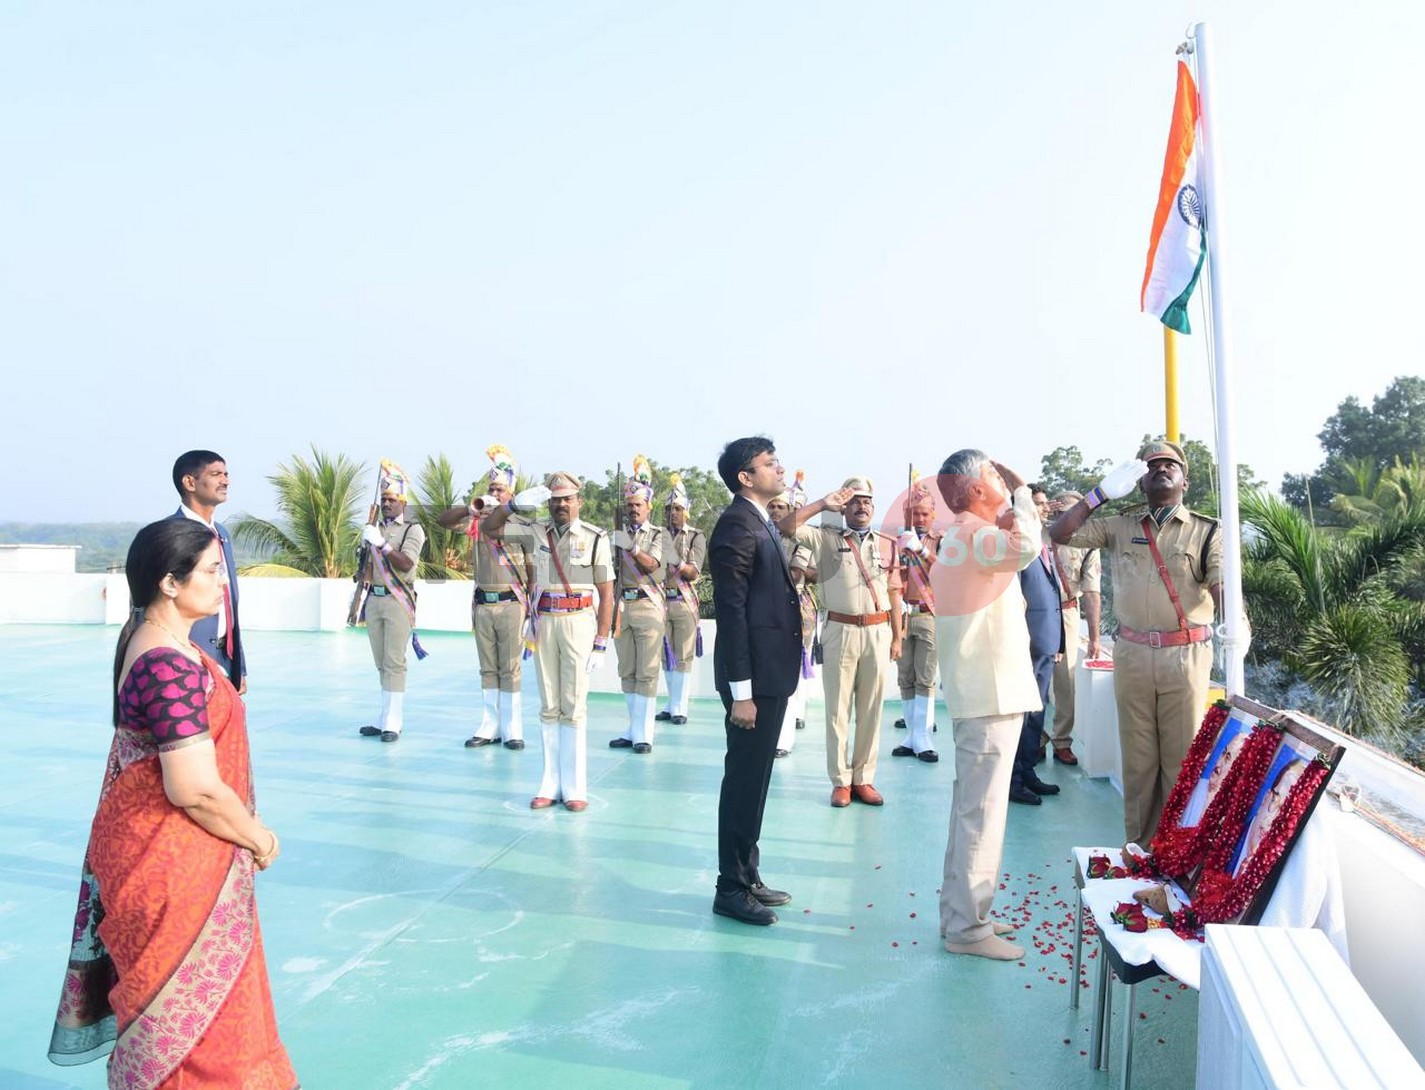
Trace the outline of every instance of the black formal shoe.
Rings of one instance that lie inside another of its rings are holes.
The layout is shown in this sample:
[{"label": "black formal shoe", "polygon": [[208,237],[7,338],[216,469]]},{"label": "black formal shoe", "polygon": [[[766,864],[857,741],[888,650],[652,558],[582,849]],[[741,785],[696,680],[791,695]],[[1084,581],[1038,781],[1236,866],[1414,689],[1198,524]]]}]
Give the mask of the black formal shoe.
[{"label": "black formal shoe", "polygon": [[795,719],[795,729],[800,730],[805,729],[806,725],[804,719]]},{"label": "black formal shoe", "polygon": [[383,730],[380,734],[381,741],[384,743],[393,743],[398,741],[400,737],[400,732],[388,730]]},{"label": "black formal shoe", "polygon": [[688,721],[686,716],[680,715],[673,715],[670,720],[673,725],[685,725]]},{"label": "black formal shoe", "polygon": [[634,745],[631,739],[622,737],[616,737],[608,742],[609,747],[615,749],[630,748]]},{"label": "black formal shoe", "polygon": [[1059,785],[1047,783],[1036,778],[1025,780],[1025,786],[1034,793],[1041,796],[1051,796],[1059,794],[1061,789]]},{"label": "black formal shoe", "polygon": [[632,752],[636,754],[646,754],[650,753],[653,747],[650,743],[642,742],[632,744]]},{"label": "black formal shoe", "polygon": [[774,924],[778,919],[777,914],[754,897],[751,891],[743,889],[730,892],[716,892],[713,904],[713,912],[745,923],[763,926]]},{"label": "black formal shoe", "polygon": [[667,721],[672,719],[672,713],[666,710],[661,710],[654,717],[656,721]]},{"label": "black formal shoe", "polygon": [[784,758],[788,756],[791,751],[779,748],[774,751],[774,758]]},{"label": "black formal shoe", "polygon": [[786,892],[772,889],[759,882],[751,887],[750,893],[762,905],[773,907],[781,906],[791,902],[791,895]]},{"label": "black formal shoe", "polygon": [[503,744],[505,749],[514,750],[523,750],[526,746],[524,739],[507,739]]},{"label": "black formal shoe", "polygon": [[359,728],[359,734],[368,737],[379,737],[382,732],[378,726],[372,725],[365,725]]},{"label": "black formal shoe", "polygon": [[894,723],[894,729],[907,729],[907,721],[903,718],[899,718]]},{"label": "black formal shoe", "polygon": [[926,750],[916,754],[917,759],[923,762],[930,763],[937,763],[939,760],[938,753],[933,750]]},{"label": "black formal shoe", "polygon": [[931,729],[932,732],[938,732],[938,724],[932,724]]},{"label": "black formal shoe", "polygon": [[910,746],[899,745],[893,748],[891,755],[894,757],[912,757],[916,755],[914,751]]},{"label": "black formal shoe", "polygon": [[473,736],[464,742],[465,748],[478,748],[490,745],[495,743],[496,739],[492,737]]},{"label": "black formal shoe", "polygon": [[1009,798],[1011,802],[1034,806],[1042,805],[1042,799],[1027,787],[1020,784],[1012,784],[1009,793]]}]

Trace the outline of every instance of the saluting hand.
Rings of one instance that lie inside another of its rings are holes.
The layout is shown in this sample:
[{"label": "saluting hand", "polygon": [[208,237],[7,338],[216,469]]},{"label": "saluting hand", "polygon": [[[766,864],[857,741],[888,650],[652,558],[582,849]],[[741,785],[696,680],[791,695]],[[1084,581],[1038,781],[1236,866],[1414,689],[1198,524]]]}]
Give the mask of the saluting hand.
[{"label": "saluting hand", "polygon": [[829,493],[822,501],[824,508],[834,512],[840,512],[854,495],[854,490],[847,488],[842,488]]}]

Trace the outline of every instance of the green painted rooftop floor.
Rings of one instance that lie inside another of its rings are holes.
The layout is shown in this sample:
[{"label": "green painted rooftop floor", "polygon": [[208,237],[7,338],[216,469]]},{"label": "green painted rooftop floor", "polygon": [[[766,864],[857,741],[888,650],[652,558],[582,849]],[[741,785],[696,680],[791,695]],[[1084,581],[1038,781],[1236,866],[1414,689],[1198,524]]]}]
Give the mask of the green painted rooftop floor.
[{"label": "green painted rooftop floor", "polygon": [[[1023,965],[949,956],[937,941],[937,895],[953,775],[946,713],[940,709],[942,763],[890,759],[898,704],[887,704],[878,781],[886,806],[830,809],[819,703],[792,756],[776,763],[762,842],[763,876],[795,897],[774,928],[754,928],[711,915],[723,730],[716,700],[696,699],[688,725],[662,728],[651,756],[607,749],[621,725],[622,699],[598,696],[590,702],[589,811],[528,810],[540,766],[532,669],[525,684],[526,751],[462,748],[479,709],[473,638],[431,635],[428,660],[412,664],[404,738],[394,746],[356,735],[379,703],[365,634],[252,633],[249,719],[260,811],[283,839],[281,860],[258,879],[259,908],[280,1030],[305,1088],[615,1087],[1080,1087],[1117,1085],[1123,993],[1116,995],[1111,1069],[1094,1073],[1088,1059],[1092,989],[1069,1010],[1073,845],[1117,842],[1121,804],[1110,784],[1052,764],[1041,773],[1064,789],[1038,809],[1011,806],[998,914],[1017,924],[1028,951]],[[57,1068],[44,1057],[69,939],[81,860],[108,745],[113,628],[0,626],[5,755],[0,764],[0,1088],[103,1087],[104,1063]],[[1197,995],[1166,978],[1141,985],[1133,1082],[1159,1088],[1191,1086],[1195,1066]]]}]

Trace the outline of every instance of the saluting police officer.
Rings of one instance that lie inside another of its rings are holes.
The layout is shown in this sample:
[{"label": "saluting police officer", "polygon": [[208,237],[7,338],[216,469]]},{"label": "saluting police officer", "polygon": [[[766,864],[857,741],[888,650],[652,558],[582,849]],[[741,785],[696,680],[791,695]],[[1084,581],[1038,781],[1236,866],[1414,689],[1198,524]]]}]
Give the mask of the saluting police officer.
[{"label": "saluting police officer", "polygon": [[668,691],[668,704],[654,719],[680,725],[686,724],[691,693],[691,674],[695,658],[701,655],[699,624],[700,605],[695,585],[706,563],[707,543],[705,533],[688,522],[689,495],[680,475],[674,472],[669,479],[669,489],[665,502],[667,526],[664,536],[664,597],[667,605],[666,642],[664,673]]},{"label": "saluting police officer", "polygon": [[651,753],[654,734],[654,708],[667,614],[661,579],[664,551],[663,532],[649,520],[652,499],[651,468],[643,455],[636,455],[624,492],[624,528],[614,532],[615,558],[615,581],[621,614],[614,639],[621,684],[628,717],[624,733],[610,741],[610,748],[630,748],[637,754]]},{"label": "saluting police officer", "polygon": [[907,501],[910,525],[899,537],[902,579],[902,598],[906,614],[901,655],[898,662],[898,681],[908,729],[906,743],[893,748],[892,757],[915,757],[926,763],[938,763],[938,753],[932,748],[930,736],[938,669],[935,635],[935,598],[930,576],[944,535],[935,529],[936,503],[929,487],[918,479],[913,482]]},{"label": "saluting police officer", "polygon": [[[1056,544],[1108,549],[1114,586],[1114,608],[1120,623],[1114,656],[1114,679],[1122,760],[1126,842],[1147,845],[1156,830],[1159,816],[1206,709],[1214,613],[1221,610],[1222,543],[1217,520],[1190,511],[1182,502],[1188,485],[1186,456],[1177,444],[1160,439],[1145,444],[1136,460],[1111,471],[1096,488],[1055,520],[1050,533]],[[1137,486],[1149,502],[1120,514],[1089,520],[1094,510],[1104,502],[1128,495]]]},{"label": "saluting police officer", "polygon": [[[547,477],[544,485],[527,489],[486,515],[479,524],[482,535],[499,533],[504,527],[506,541],[522,541],[535,560],[538,593],[534,598],[536,665],[541,697],[542,780],[530,807],[539,811],[561,801],[567,810],[577,812],[587,809],[587,701],[589,676],[605,655],[613,611],[612,545],[604,531],[579,519],[581,481],[571,473],[557,472]],[[520,525],[509,520],[514,511],[531,512],[547,499],[550,519]]]},{"label": "saluting police officer", "polygon": [[[869,477],[850,477],[841,489],[784,517],[783,527],[797,528],[797,541],[809,547],[816,569],[827,619],[822,638],[827,734],[827,768],[833,787],[830,803],[834,807],[847,807],[852,798],[869,805],[882,805],[885,799],[873,784],[877,766],[880,724],[888,663],[900,658],[902,637],[901,580],[895,539],[871,529],[874,510],[873,487]],[[802,525],[824,509],[844,514],[845,528]],[[849,764],[846,755],[848,725],[853,705],[857,716],[854,743]]]},{"label": "saluting police officer", "polygon": [[[774,755],[778,759],[789,756],[795,746],[796,730],[803,729],[808,690],[815,678],[812,650],[817,629],[817,609],[812,587],[816,579],[816,571],[809,547],[798,543],[795,534],[782,532],[781,543],[797,594],[802,626],[802,667],[797,689],[788,700]],[[792,485],[767,505],[768,518],[780,525],[787,514],[805,505],[807,498],[804,485],[804,471],[798,469]]]},{"label": "saluting police officer", "polygon": [[486,479],[486,494],[465,505],[452,506],[437,517],[440,525],[448,529],[463,528],[471,539],[473,579],[472,624],[476,642],[483,701],[481,723],[464,745],[474,749],[501,741],[511,751],[525,748],[522,730],[521,696],[523,641],[534,569],[522,542],[509,536],[507,525],[500,533],[481,535],[478,521],[486,508],[492,509],[512,498],[517,471],[512,454],[503,445],[493,445],[485,451],[492,463]]}]

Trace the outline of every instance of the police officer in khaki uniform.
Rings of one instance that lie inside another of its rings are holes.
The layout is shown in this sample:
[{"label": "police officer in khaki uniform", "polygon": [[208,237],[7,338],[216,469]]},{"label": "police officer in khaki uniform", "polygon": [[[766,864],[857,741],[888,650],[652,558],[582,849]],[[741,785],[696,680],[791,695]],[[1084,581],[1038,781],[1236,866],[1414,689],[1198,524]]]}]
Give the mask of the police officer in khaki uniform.
[{"label": "police officer in khaki uniform", "polygon": [[411,640],[415,619],[415,599],[414,584],[416,568],[426,539],[420,523],[405,520],[409,478],[397,464],[383,459],[379,499],[380,513],[378,524],[366,526],[361,533],[366,555],[361,577],[370,590],[363,607],[371,649],[380,680],[383,706],[378,724],[361,726],[359,733],[365,736],[379,736],[383,742],[398,742],[403,726],[403,706],[407,670],[406,647]]},{"label": "police officer in khaki uniform", "polygon": [[[805,728],[804,716],[809,688],[816,678],[812,652],[817,625],[817,609],[812,587],[817,577],[809,547],[798,543],[794,534],[782,533],[781,543],[798,597],[802,626],[802,669],[798,687],[788,701],[774,754],[775,758],[788,757],[795,746],[796,730]],[[792,485],[767,505],[768,517],[780,526],[785,516],[807,503],[803,470],[797,470]]]},{"label": "police officer in khaki uniform", "polygon": [[[1052,683],[1053,691],[1054,719],[1051,740],[1055,762],[1075,766],[1079,762],[1071,747],[1075,713],[1075,673],[1080,645],[1080,617],[1086,621],[1088,633],[1087,655],[1089,662],[1101,656],[1101,564],[1099,550],[1053,545],[1053,553],[1059,582],[1065,596],[1061,604],[1065,633],[1064,656],[1055,664]],[[1050,517],[1057,517],[1082,498],[1079,492],[1065,492],[1056,496],[1051,503]]]},{"label": "police officer in khaki uniform", "polygon": [[915,757],[926,763],[938,763],[938,753],[931,747],[930,728],[933,713],[938,666],[935,637],[935,597],[930,578],[943,535],[934,529],[936,505],[930,489],[917,479],[913,482],[908,496],[909,526],[899,539],[902,580],[902,598],[905,614],[902,649],[898,664],[898,680],[908,731],[906,742],[893,748],[892,757]]},{"label": "police officer in khaki uniform", "polygon": [[[522,541],[536,563],[536,593],[532,596],[535,612],[536,665],[541,697],[542,780],[530,808],[545,809],[562,800],[566,810],[577,812],[587,809],[587,740],[586,733],[588,678],[605,653],[613,612],[612,545],[606,533],[579,520],[581,481],[571,473],[560,472],[549,475],[544,485],[526,489],[482,518],[480,534],[496,534],[507,527],[506,541]],[[531,512],[547,499],[551,518],[522,525],[509,522],[515,511]]]},{"label": "police officer in khaki uniform", "polygon": [[654,708],[667,614],[661,578],[664,552],[663,531],[649,520],[652,499],[651,468],[645,456],[636,455],[624,492],[624,528],[613,532],[615,579],[620,615],[616,628],[615,643],[621,687],[624,694],[628,719],[624,733],[608,742],[611,748],[630,748],[637,754],[651,753],[654,733]]},{"label": "police officer in khaki uniform", "polygon": [[675,473],[670,475],[665,507],[667,526],[664,536],[664,595],[667,606],[665,672],[668,694],[668,704],[654,718],[680,725],[686,724],[691,693],[691,674],[695,658],[701,655],[699,623],[700,604],[694,587],[706,563],[707,541],[704,532],[688,523],[689,495],[680,475]]},{"label": "police officer in khaki uniform", "polygon": [[[797,541],[810,549],[828,619],[822,635],[824,696],[826,704],[828,774],[832,782],[831,806],[846,807],[853,798],[868,805],[881,805],[885,799],[875,787],[880,726],[888,664],[901,654],[901,579],[895,539],[871,529],[874,506],[872,483],[867,477],[850,477],[841,489],[784,517],[783,528],[796,529]],[[843,512],[845,528],[802,526],[808,519],[824,510]],[[857,724],[849,766],[846,754],[848,726],[853,705]]]},{"label": "police officer in khaki uniform", "polygon": [[473,579],[472,618],[481,680],[483,711],[480,725],[464,745],[468,748],[480,748],[502,740],[506,749],[517,750],[525,748],[522,729],[521,698],[523,639],[529,605],[528,596],[533,580],[533,568],[522,542],[508,538],[508,525],[500,535],[480,535],[478,522],[484,510],[505,503],[512,497],[517,471],[511,453],[502,445],[493,445],[485,451],[492,463],[486,479],[486,494],[467,504],[449,508],[438,516],[439,525],[448,529],[463,529],[471,539]]},{"label": "police officer in khaki uniform", "polygon": [[[1114,607],[1120,623],[1114,658],[1115,691],[1122,756],[1126,842],[1148,845],[1156,829],[1159,815],[1206,709],[1214,613],[1221,609],[1222,543],[1216,520],[1191,512],[1182,502],[1188,485],[1186,457],[1179,445],[1158,439],[1140,449],[1138,460],[1115,469],[1098,486],[1055,521],[1050,531],[1055,543],[1108,551],[1114,583]],[[1092,511],[1107,500],[1124,497],[1137,485],[1148,504],[1090,522]]]}]

